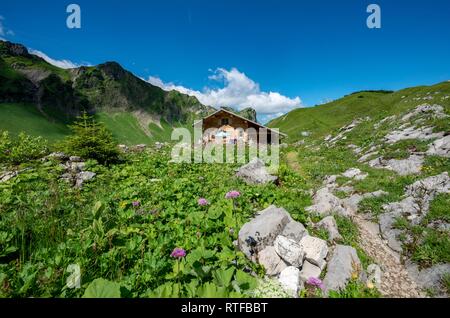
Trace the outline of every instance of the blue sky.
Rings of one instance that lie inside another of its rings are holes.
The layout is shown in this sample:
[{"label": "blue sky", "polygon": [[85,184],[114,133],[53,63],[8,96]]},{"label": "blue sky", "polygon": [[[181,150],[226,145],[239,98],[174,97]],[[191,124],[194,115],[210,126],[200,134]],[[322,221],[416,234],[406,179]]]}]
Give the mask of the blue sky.
[{"label": "blue sky", "polygon": [[[237,108],[255,105],[262,120],[299,106],[311,106],[361,89],[399,89],[404,87],[441,82],[450,79],[450,1],[444,0],[413,1],[401,0],[374,0],[370,1],[350,0],[279,1],[250,0],[204,1],[175,0],[153,1],[132,0],[122,1],[109,0],[35,1],[2,1],[0,8],[0,37],[23,44],[56,60],[66,60],[78,64],[96,64],[112,60],[117,61],[135,74],[166,89],[174,88],[200,97],[201,101],[216,104],[226,103]],[[77,2],[81,8],[81,30],[66,28],[66,5]],[[371,2],[381,6],[382,29],[368,29],[366,8]]]}]

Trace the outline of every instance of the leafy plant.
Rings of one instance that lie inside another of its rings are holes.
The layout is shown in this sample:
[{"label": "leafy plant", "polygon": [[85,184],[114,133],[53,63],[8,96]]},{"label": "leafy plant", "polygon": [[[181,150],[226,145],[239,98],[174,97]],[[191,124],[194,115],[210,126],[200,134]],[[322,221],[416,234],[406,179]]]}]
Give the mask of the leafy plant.
[{"label": "leafy plant", "polygon": [[106,280],[102,278],[98,278],[91,282],[86,289],[83,295],[83,298],[120,298],[121,295],[120,290],[120,284]]},{"label": "leafy plant", "polygon": [[19,133],[17,138],[12,139],[7,131],[3,131],[0,135],[0,162],[5,162],[15,164],[19,164],[28,161],[40,158],[46,155],[49,150],[47,141],[40,137],[35,137],[28,135],[23,132]]}]

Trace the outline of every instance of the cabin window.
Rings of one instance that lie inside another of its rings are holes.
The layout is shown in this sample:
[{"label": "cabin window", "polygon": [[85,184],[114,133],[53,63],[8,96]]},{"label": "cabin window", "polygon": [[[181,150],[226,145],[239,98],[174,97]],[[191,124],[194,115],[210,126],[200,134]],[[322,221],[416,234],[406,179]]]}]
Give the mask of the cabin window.
[{"label": "cabin window", "polygon": [[222,118],[221,121],[221,125],[228,125],[229,123],[229,119],[227,118]]}]

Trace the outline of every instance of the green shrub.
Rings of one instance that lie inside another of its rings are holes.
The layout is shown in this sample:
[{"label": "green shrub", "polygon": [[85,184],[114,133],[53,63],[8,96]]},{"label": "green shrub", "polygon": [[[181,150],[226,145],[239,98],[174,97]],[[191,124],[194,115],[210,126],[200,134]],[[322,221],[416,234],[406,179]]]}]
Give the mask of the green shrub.
[{"label": "green shrub", "polygon": [[48,153],[48,142],[41,137],[34,137],[21,132],[16,139],[12,139],[7,131],[3,131],[0,136],[0,162],[3,162],[15,164],[19,164],[27,161],[36,159],[40,158],[44,156]]},{"label": "green shrub", "polygon": [[331,298],[377,298],[381,296],[380,292],[375,288],[369,288],[360,282],[355,279],[352,279],[343,290],[339,291],[330,291],[329,296]]},{"label": "green shrub", "polygon": [[83,115],[78,117],[77,121],[68,127],[72,130],[72,135],[67,137],[61,144],[60,146],[66,153],[79,156],[85,159],[94,159],[103,164],[110,164],[118,161],[119,153],[117,146],[117,142],[113,139],[112,135],[103,124],[95,121],[93,117],[83,113]]}]

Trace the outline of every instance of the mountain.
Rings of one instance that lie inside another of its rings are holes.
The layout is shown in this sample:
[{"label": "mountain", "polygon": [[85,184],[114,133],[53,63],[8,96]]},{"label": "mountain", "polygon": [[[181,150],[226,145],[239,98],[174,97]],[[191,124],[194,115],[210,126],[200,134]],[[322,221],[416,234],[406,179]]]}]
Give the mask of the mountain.
[{"label": "mountain", "polygon": [[159,140],[168,140],[173,127],[190,127],[193,121],[214,111],[214,108],[201,104],[196,98],[174,91],[165,91],[135,76],[115,62],[108,62],[96,66],[82,67],[71,69],[62,69],[48,63],[43,59],[28,52],[27,48],[22,45],[0,40],[0,108],[2,115],[0,122],[0,129],[11,129],[14,133],[20,128],[31,133],[29,126],[41,127],[39,132],[51,140],[56,140],[68,132],[65,126],[83,111],[94,114],[107,125],[121,142],[130,143],[147,142],[152,139]]},{"label": "mountain", "polygon": [[240,116],[248,119],[252,121],[257,122],[257,115],[255,109],[254,109],[250,107],[245,108],[239,111],[237,111],[230,107],[221,107],[224,109],[231,112],[235,113]]},{"label": "mountain", "polygon": [[353,93],[336,100],[329,103],[308,108],[298,108],[269,122],[267,127],[278,128],[289,136],[287,141],[294,142],[305,137],[302,135],[311,135],[311,138],[322,137],[331,133],[348,124],[358,118],[364,118],[369,117],[373,120],[380,120],[386,117],[398,114],[424,103],[435,104],[439,104],[445,107],[450,106],[450,98],[445,96],[450,96],[450,82],[446,81],[435,85],[427,86],[420,86],[408,88],[393,92],[391,91],[362,91]]}]

